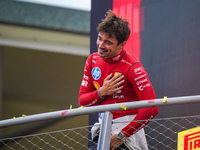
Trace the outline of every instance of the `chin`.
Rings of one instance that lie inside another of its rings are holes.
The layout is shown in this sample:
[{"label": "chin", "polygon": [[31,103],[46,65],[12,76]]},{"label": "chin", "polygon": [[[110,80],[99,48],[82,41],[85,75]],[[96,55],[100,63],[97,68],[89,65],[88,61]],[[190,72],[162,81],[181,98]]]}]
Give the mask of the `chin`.
[{"label": "chin", "polygon": [[98,53],[98,56],[104,58],[102,57],[107,57],[104,55],[102,55]]}]

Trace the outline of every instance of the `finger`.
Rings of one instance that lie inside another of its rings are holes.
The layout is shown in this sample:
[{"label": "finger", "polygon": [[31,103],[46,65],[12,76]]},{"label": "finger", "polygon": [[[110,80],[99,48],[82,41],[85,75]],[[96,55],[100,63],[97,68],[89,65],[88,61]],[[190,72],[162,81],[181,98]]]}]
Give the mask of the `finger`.
[{"label": "finger", "polygon": [[121,76],[121,73],[119,73],[115,75],[109,80],[112,82],[116,80],[117,78]]},{"label": "finger", "polygon": [[112,76],[112,73],[108,75],[104,80],[110,80]]},{"label": "finger", "polygon": [[122,74],[120,73],[118,73],[114,75],[112,79],[113,80],[115,80],[122,76]]},{"label": "finger", "polygon": [[119,86],[121,87],[116,87],[118,88],[114,89],[113,93],[114,91],[114,93],[122,89],[123,87],[124,86]]},{"label": "finger", "polygon": [[121,79],[119,79],[112,82],[113,87],[116,88],[119,86],[121,86],[125,81],[123,78]]},{"label": "finger", "polygon": [[118,147],[114,146],[113,145],[112,150],[114,150]]},{"label": "finger", "polygon": [[121,85],[126,81],[124,80],[122,80],[116,83],[115,84],[115,88],[119,87]]},{"label": "finger", "polygon": [[118,83],[120,81],[124,78],[124,75],[122,75],[118,77],[116,76],[114,76],[111,80],[114,84]]},{"label": "finger", "polygon": [[113,75],[118,77],[122,75],[122,73],[116,73]]}]

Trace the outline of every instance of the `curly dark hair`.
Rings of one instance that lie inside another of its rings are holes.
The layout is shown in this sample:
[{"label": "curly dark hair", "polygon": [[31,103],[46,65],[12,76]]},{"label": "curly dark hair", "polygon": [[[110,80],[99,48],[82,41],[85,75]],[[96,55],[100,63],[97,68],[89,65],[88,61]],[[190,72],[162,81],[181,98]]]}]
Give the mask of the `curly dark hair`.
[{"label": "curly dark hair", "polygon": [[111,10],[108,10],[105,16],[105,19],[102,19],[102,21],[97,27],[97,32],[101,32],[108,33],[111,38],[113,34],[115,35],[118,42],[118,45],[122,43],[123,41],[127,41],[127,40],[129,37],[130,33],[129,22],[128,23],[127,19],[123,19],[116,14],[116,13]]}]

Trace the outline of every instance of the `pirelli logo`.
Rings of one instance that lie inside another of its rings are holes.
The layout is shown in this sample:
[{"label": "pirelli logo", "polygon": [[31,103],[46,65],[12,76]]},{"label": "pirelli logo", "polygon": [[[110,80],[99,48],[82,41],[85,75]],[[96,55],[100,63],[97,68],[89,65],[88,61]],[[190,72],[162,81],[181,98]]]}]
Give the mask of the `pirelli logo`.
[{"label": "pirelli logo", "polygon": [[184,131],[179,132],[178,135],[177,150],[200,150],[200,127],[196,127],[196,128],[189,129]]}]

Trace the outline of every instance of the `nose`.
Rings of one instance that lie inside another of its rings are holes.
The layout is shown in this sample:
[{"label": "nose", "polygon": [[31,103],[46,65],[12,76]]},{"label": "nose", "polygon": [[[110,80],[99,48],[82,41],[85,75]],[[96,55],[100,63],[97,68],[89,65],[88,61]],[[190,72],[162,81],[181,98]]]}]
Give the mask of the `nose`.
[{"label": "nose", "polygon": [[98,47],[102,49],[105,48],[103,43],[104,42],[100,41],[98,43],[99,46]]}]

